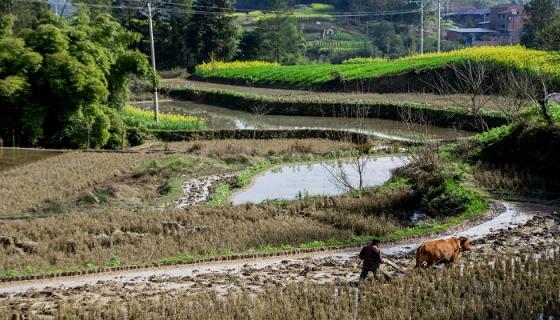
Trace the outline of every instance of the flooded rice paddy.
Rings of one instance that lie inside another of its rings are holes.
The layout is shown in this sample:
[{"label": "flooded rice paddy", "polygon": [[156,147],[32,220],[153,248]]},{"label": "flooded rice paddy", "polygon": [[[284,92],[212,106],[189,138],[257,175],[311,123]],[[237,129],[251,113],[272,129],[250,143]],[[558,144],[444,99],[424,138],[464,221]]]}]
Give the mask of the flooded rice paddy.
[{"label": "flooded rice paddy", "polygon": [[[347,184],[341,182],[342,175],[346,176],[345,181],[355,188],[359,185],[360,176],[354,161],[337,162],[332,161],[321,163],[288,165],[269,170],[255,177],[250,187],[232,196],[232,204],[237,205],[247,203],[258,203],[268,200],[292,200],[308,196],[325,195],[335,195],[350,191]],[[390,179],[393,170],[402,166],[406,163],[406,157],[390,157],[369,158],[364,160],[365,165],[362,172],[363,186],[376,186],[381,185]]]},{"label": "flooded rice paddy", "polygon": [[57,151],[34,149],[10,148],[0,148],[0,171],[7,170],[14,167],[41,160],[54,156],[61,154],[63,152]]},{"label": "flooded rice paddy", "polygon": [[[474,133],[460,130],[425,125],[408,125],[401,121],[377,119],[367,119],[299,116],[261,115],[214,106],[186,101],[166,101],[160,104],[160,111],[166,112],[197,115],[205,118],[209,129],[340,129],[363,132],[377,137],[396,140],[425,139],[451,139],[467,137]],[[135,103],[139,108],[151,108],[151,103]]]}]

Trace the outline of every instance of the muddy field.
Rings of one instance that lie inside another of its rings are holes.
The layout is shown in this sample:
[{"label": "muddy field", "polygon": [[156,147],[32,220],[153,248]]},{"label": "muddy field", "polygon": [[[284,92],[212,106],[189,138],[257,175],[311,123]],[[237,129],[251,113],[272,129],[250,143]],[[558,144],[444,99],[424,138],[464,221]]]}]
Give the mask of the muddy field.
[{"label": "muddy field", "polygon": [[[168,269],[149,271],[132,275],[123,273],[90,278],[61,279],[59,284],[47,282],[12,283],[0,285],[0,314],[20,313],[30,315],[55,315],[61,306],[86,309],[90,306],[98,306],[116,303],[126,305],[127,301],[134,299],[157,302],[164,297],[168,298],[212,292],[219,294],[256,293],[285,287],[295,283],[334,284],[343,286],[352,285],[357,279],[360,268],[360,261],[356,258],[357,250],[334,253],[321,253],[259,261],[255,260],[236,263],[204,265],[194,267],[187,272]],[[455,268],[462,268],[466,265],[493,263],[498,259],[507,256],[518,257],[525,260],[536,254],[540,256],[553,256],[560,255],[560,215],[552,208],[537,206],[524,206],[523,210],[537,214],[522,226],[511,225],[473,241],[474,246],[472,251],[465,253]],[[403,251],[388,247],[383,249],[389,259],[413,274],[414,259],[411,251],[419,240],[409,245],[400,246]],[[391,277],[400,278],[404,276],[387,264],[381,266],[387,280]],[[429,272],[436,273],[441,272],[441,268],[437,267]]]},{"label": "muddy field", "polygon": [[61,154],[63,152],[50,150],[36,149],[10,148],[4,148],[0,146],[0,172],[11,168],[38,161]]},{"label": "muddy field", "polygon": [[[203,205],[218,183],[231,183],[237,172],[258,161],[272,156],[287,162],[307,161],[308,157],[320,159],[333,150],[345,151],[352,146],[344,143],[315,140],[291,140],[259,141],[241,141],[150,143],[134,151],[139,154],[102,156],[79,153],[81,161],[87,161],[91,179],[72,189],[52,191],[63,200],[72,199],[66,204],[68,213],[27,220],[1,220],[0,264],[7,276],[10,269],[16,267],[22,272],[47,270],[93,265],[103,267],[114,261],[125,264],[140,261],[164,260],[185,252],[199,255],[258,250],[260,258],[149,268],[154,264],[142,264],[140,269],[20,282],[0,283],[0,319],[127,319],[137,318],[162,319],[166,317],[191,318],[245,318],[249,311],[255,319],[268,318],[267,303],[274,303],[276,319],[285,307],[282,296],[303,294],[308,300],[288,300],[293,304],[289,318],[300,319],[296,310],[305,310],[309,304],[329,307],[328,299],[346,299],[345,306],[351,306],[361,263],[357,257],[358,247],[300,253],[263,257],[267,246],[294,245],[334,239],[347,239],[355,233],[377,236],[408,226],[409,208],[403,205],[411,194],[407,188],[380,193],[373,190],[359,198],[348,195],[275,204],[216,207]],[[433,268],[426,271],[411,270],[414,264],[413,250],[423,239],[403,239],[400,243],[384,243],[383,252],[403,273],[388,264],[383,265],[384,284],[367,282],[362,292],[388,289],[399,295],[394,283],[412,282],[433,285],[441,277],[452,283],[447,273],[483,265],[502,263],[504,258],[521,260],[533,269],[536,262],[526,262],[527,258],[560,255],[560,217],[553,207],[497,202],[489,213],[458,225],[436,237],[469,236],[474,246],[453,268]],[[35,179],[39,172],[60,179],[61,174],[44,164],[66,158],[62,155],[8,171],[3,178],[15,180]],[[173,183],[177,190],[163,195],[161,187]],[[340,312],[340,319],[351,319],[354,311],[347,309]],[[493,281],[500,278],[493,269],[482,271]],[[336,317],[338,311],[323,311],[324,319]],[[366,217],[357,213],[357,208],[371,210]],[[528,288],[531,292],[548,289],[535,285]],[[78,166],[81,162],[65,161],[64,166]],[[242,306],[230,311],[230,302]],[[205,311],[217,308],[211,317]],[[65,171],[69,177],[79,170]],[[44,179],[45,187],[53,183],[48,179]],[[22,187],[19,193],[32,195]],[[88,177],[80,168],[82,180]],[[427,216],[425,224],[435,223]],[[515,287],[506,287],[506,295]],[[529,304],[541,300],[533,297]],[[186,316],[191,306],[197,307]],[[94,166],[99,160],[104,166]]]},{"label": "muddy field", "polygon": [[[386,93],[382,94],[376,93],[367,93],[323,92],[300,90],[265,88],[243,86],[182,79],[163,79],[164,83],[170,87],[186,86],[197,87],[205,89],[218,89],[235,91],[239,92],[281,97],[317,97],[336,100],[341,102],[348,101],[362,100],[383,102],[390,101],[402,101],[431,104],[435,107],[443,108],[459,103],[468,103],[469,97],[465,95],[453,95],[449,96],[426,93]],[[488,97],[489,102],[486,107],[497,109],[506,102],[498,97]],[[165,94],[165,89],[162,93]]]}]

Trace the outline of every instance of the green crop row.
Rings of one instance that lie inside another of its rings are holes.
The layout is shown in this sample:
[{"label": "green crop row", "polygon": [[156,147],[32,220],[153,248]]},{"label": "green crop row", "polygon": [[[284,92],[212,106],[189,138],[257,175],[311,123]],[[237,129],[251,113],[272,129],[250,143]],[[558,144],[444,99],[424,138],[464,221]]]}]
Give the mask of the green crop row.
[{"label": "green crop row", "polygon": [[491,64],[497,68],[528,72],[532,74],[543,74],[549,76],[556,83],[560,83],[560,53],[528,49],[521,46],[506,46],[502,47],[486,47],[470,48],[441,53],[433,53],[421,55],[416,55],[387,61],[365,58],[351,60],[344,64],[321,64],[282,66],[272,68],[259,66],[249,67],[220,69],[212,72],[195,73],[195,76],[206,78],[215,78],[235,82],[246,82],[297,88],[316,88],[338,78],[342,78],[346,80],[355,80],[370,79],[422,69],[442,67],[448,64],[470,61]]},{"label": "green crop row", "polygon": [[317,46],[323,48],[361,48],[366,47],[368,43],[363,41],[355,41],[335,40],[317,40],[313,41],[307,41],[306,43],[310,46]]},{"label": "green crop row", "polygon": [[[293,12],[288,15],[298,21],[309,21],[313,20],[330,21],[334,20],[334,17],[332,15],[324,13],[304,12]],[[247,17],[251,18],[256,21],[275,19],[279,16],[275,13],[264,13],[260,11],[252,11],[248,13],[236,13],[230,14],[236,18],[242,18]]]}]

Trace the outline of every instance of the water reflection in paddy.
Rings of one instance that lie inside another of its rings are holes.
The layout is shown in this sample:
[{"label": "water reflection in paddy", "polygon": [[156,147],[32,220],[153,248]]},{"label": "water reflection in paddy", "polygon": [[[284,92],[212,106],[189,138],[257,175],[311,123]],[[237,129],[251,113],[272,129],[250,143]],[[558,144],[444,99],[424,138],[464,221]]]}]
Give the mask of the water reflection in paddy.
[{"label": "water reflection in paddy", "polygon": [[38,149],[5,148],[0,148],[0,171],[6,170],[14,167],[41,160],[60,154],[61,152],[57,151],[53,151]]},{"label": "water reflection in paddy", "polygon": [[[236,194],[232,198],[232,204],[257,203],[267,200],[281,199],[292,200],[303,195],[335,195],[348,191],[332,176],[340,172],[335,162],[294,165],[289,165],[270,170],[256,177],[249,188]],[[363,179],[364,186],[375,186],[383,184],[390,179],[393,170],[404,165],[407,157],[380,157],[369,159],[365,168]],[[359,175],[353,165],[345,161],[341,166],[354,187],[358,185]]]},{"label": "water reflection in paddy", "polygon": [[[161,103],[160,108],[163,112],[168,112],[198,115],[207,118],[208,129],[297,129],[318,129],[352,129],[370,133],[381,137],[410,139],[420,134],[431,139],[450,139],[471,136],[471,132],[439,127],[415,125],[408,126],[400,121],[377,119],[361,119],[326,117],[291,116],[269,115],[256,115],[251,113],[186,101],[169,101]],[[138,106],[144,108],[151,108],[151,103],[139,103]]]}]

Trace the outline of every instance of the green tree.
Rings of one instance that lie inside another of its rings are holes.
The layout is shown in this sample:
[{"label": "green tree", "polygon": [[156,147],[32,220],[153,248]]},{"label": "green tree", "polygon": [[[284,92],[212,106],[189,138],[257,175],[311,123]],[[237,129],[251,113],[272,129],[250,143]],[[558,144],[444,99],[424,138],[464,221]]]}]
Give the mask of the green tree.
[{"label": "green tree", "polygon": [[560,19],[556,19],[545,27],[543,31],[538,38],[540,43],[542,44],[542,49],[547,50],[556,51],[560,51]]},{"label": "green tree", "polygon": [[66,132],[64,134],[68,139],[71,146],[75,148],[84,148],[88,149],[93,148],[100,148],[106,145],[109,140],[111,123],[105,107],[93,104],[81,108],[78,112],[71,115],[65,128]]},{"label": "green tree", "polygon": [[240,40],[239,47],[239,51],[236,57],[237,60],[266,60],[262,57],[260,57],[259,48],[260,44],[259,35],[256,31],[245,31],[242,35]]},{"label": "green tree", "polygon": [[137,40],[139,36],[126,31],[109,14],[99,14],[91,20],[87,11],[82,11],[72,19],[64,19],[51,14],[43,17],[36,28],[25,29],[14,35],[10,30],[13,24],[8,17],[3,19],[0,43],[0,95],[2,113],[10,116],[0,118],[0,135],[7,144],[30,146],[38,145],[64,147],[104,147],[111,137],[111,133],[120,132],[123,128],[112,128],[112,124],[118,124],[118,120],[113,120],[115,113],[108,110],[120,110],[127,99],[128,75],[132,73],[145,77],[151,73],[146,57],[138,52],[129,50],[129,46]]},{"label": "green tree", "polygon": [[387,21],[383,21],[376,25],[370,27],[373,42],[378,49],[382,52],[384,56],[391,57],[398,57],[406,54],[407,50],[404,43],[403,36],[398,33],[393,23]]},{"label": "green tree", "polygon": [[25,28],[33,28],[37,26],[41,17],[50,11],[50,4],[37,2],[17,2],[14,0],[0,0],[0,16],[9,15],[15,17],[13,28],[14,31],[18,31]]},{"label": "green tree", "polygon": [[257,27],[254,31],[245,33],[240,45],[242,58],[248,60],[255,59],[281,63],[282,64],[295,64],[301,59],[303,52],[303,36],[301,31],[297,27],[295,19],[290,14],[278,14],[273,17],[259,21]]},{"label": "green tree", "polygon": [[554,1],[555,0],[533,0],[525,5],[525,11],[527,15],[527,20],[524,26],[524,33],[521,39],[521,43],[528,47],[535,48],[540,48],[544,47],[543,41],[548,38],[544,33],[547,27],[559,18],[558,10]]},{"label": "green tree", "polygon": [[234,22],[234,18],[231,14],[233,9],[230,0],[200,0],[196,2],[200,8],[204,8],[205,13],[195,14],[190,21],[187,30],[188,41],[192,44],[191,54],[192,58],[189,62],[193,66],[211,60],[229,60],[234,56],[237,50],[237,41],[238,31]]},{"label": "green tree", "polygon": [[[190,65],[189,60],[192,47],[192,42],[189,36],[187,28],[192,17],[192,0],[157,0],[152,2],[153,8],[154,43],[156,54],[156,65],[160,68],[186,67]],[[112,15],[128,30],[142,35],[141,39],[133,46],[149,56],[150,53],[149,31],[147,17],[137,10],[130,10],[114,9]],[[138,3],[131,2],[133,7],[137,7]],[[128,0],[120,0],[124,3]]]},{"label": "green tree", "polygon": [[268,10],[283,11],[288,10],[289,6],[288,1],[286,0],[265,0],[263,1],[264,5],[264,8]]},{"label": "green tree", "polygon": [[0,111],[2,115],[0,118],[0,136],[6,143],[6,145],[17,145],[16,136],[20,137],[20,133],[24,132],[25,139],[21,142],[24,144],[35,144],[42,135],[42,116],[44,112],[40,106],[34,106],[27,95],[31,85],[28,74],[36,72],[41,66],[43,59],[40,54],[25,46],[23,39],[13,37],[12,33],[15,17],[11,15],[0,17]]}]

